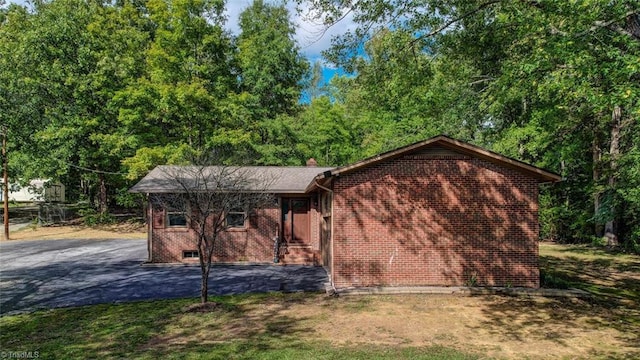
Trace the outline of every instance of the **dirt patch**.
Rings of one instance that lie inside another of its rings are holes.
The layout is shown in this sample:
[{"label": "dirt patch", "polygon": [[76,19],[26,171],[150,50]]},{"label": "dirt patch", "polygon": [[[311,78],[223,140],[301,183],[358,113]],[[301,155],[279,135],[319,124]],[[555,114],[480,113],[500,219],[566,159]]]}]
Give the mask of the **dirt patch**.
[{"label": "dirt patch", "polygon": [[[439,345],[477,352],[493,357],[528,358],[586,357],[601,351],[603,342],[621,354],[637,351],[628,333],[606,326],[607,319],[592,313],[592,305],[579,300],[537,298],[533,299],[492,296],[481,296],[477,297],[404,295],[406,296],[392,296],[338,299],[331,306],[331,312],[340,316],[328,316],[328,320],[314,327],[316,335],[337,345],[347,345],[351,343],[370,343],[394,346],[424,346]],[[308,316],[305,309],[296,309],[300,316]]]},{"label": "dirt patch", "polygon": [[199,303],[190,305],[186,307],[185,306],[184,312],[187,313],[208,313],[219,309],[221,305],[215,302],[208,302],[206,303]]},{"label": "dirt patch", "polygon": [[147,236],[145,224],[138,222],[124,222],[113,224],[93,226],[94,227],[85,226],[80,222],[70,223],[71,224],[33,227],[27,227],[10,233],[10,240],[45,240],[68,239],[145,239]]}]

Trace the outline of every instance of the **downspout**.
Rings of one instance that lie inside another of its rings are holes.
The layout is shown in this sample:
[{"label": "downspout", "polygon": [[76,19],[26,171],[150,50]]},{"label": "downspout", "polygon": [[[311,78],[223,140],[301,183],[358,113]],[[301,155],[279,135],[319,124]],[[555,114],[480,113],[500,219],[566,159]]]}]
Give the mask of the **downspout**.
[{"label": "downspout", "polygon": [[153,256],[152,258],[153,250],[152,252],[153,240],[152,242],[153,236],[153,223],[155,215],[153,212],[153,206],[151,205],[150,198],[149,194],[147,192],[147,207],[146,212],[148,228],[147,248],[148,250],[148,262],[151,263],[153,262]]},{"label": "downspout", "polygon": [[331,216],[330,231],[330,255],[331,259],[330,268],[330,284],[333,291],[332,295],[337,295],[337,290],[334,284],[334,240],[333,242],[334,231],[333,224],[334,220],[334,216],[333,209],[334,209],[333,202],[333,190],[330,189],[319,184],[315,178],[314,183],[317,187],[326,191],[330,194]]}]

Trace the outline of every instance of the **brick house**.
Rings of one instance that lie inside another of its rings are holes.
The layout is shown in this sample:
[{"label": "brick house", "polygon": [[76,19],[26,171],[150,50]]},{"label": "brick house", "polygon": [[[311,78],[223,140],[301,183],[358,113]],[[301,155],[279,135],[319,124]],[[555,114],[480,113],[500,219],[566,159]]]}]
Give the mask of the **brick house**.
[{"label": "brick house", "polygon": [[[559,181],[559,175],[445,136],[439,136],[338,168],[318,168],[312,160],[307,167],[256,167],[257,171],[269,173],[277,178],[265,191],[275,194],[273,204],[245,217],[232,213],[227,215],[230,226],[219,241],[214,257],[217,262],[277,262],[281,264],[311,264],[325,266],[335,288],[381,286],[460,285],[472,283],[477,285],[539,287],[538,250],[538,184]],[[183,218],[167,209],[149,207],[149,229],[148,234],[149,262],[197,262],[194,236]],[[151,194],[162,191],[154,184],[163,167],[158,167],[133,187],[130,191]]]}]

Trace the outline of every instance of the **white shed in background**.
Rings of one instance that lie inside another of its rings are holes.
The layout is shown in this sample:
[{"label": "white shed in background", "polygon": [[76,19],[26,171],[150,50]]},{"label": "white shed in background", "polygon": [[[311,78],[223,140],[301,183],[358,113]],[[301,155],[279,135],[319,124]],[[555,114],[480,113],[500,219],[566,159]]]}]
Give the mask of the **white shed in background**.
[{"label": "white shed in background", "polygon": [[[22,186],[18,184],[10,184],[9,189],[9,201],[22,202],[65,202],[65,188],[63,184],[44,179],[34,179],[26,186]],[[3,201],[3,192],[0,191],[0,201]]]}]

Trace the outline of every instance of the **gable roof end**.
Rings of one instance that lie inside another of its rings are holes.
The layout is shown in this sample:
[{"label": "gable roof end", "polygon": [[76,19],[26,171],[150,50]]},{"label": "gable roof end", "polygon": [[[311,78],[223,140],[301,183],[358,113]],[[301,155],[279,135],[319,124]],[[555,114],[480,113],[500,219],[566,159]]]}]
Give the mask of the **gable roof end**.
[{"label": "gable roof end", "polygon": [[431,147],[441,147],[490,162],[505,167],[513,169],[538,180],[539,183],[557,182],[561,180],[561,176],[557,174],[496,153],[477,146],[448,137],[443,135],[439,135],[430,139],[415,143],[404,147],[380,154],[374,156],[352,164],[336,168],[330,171],[320,174],[314,178],[312,183],[307,188],[307,192],[318,186],[316,182],[326,179],[330,177],[349,173],[375,164],[384,161],[400,157],[407,154]]}]

